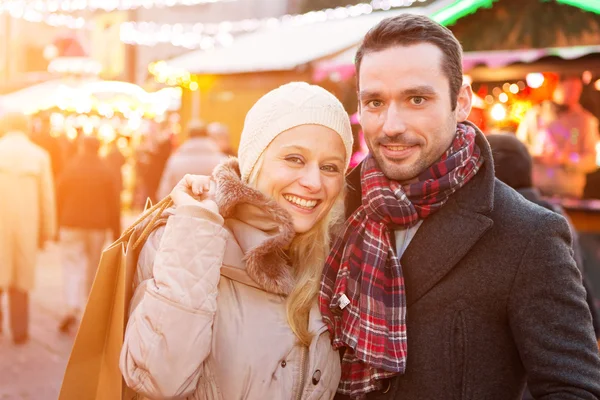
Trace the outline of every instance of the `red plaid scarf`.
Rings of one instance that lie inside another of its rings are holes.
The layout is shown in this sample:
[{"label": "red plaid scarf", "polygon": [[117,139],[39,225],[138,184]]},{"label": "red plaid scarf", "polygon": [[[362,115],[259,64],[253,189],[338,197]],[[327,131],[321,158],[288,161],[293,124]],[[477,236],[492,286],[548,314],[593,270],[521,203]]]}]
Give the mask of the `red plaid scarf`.
[{"label": "red plaid scarf", "polygon": [[476,132],[469,124],[458,124],[456,137],[451,146],[440,160],[419,176],[418,182],[404,186],[385,177],[374,159],[370,156],[364,161],[361,172],[362,192],[362,204],[347,221],[344,232],[335,242],[325,265],[319,300],[320,310],[332,336],[332,344],[335,349],[346,347],[342,362],[342,375],[338,392],[356,399],[364,398],[368,392],[381,389],[381,380],[404,373],[407,353],[406,318],[406,301],[402,269],[391,239],[392,230],[409,228],[441,208],[452,194],[468,182],[477,172],[483,163],[479,148],[475,142]]}]

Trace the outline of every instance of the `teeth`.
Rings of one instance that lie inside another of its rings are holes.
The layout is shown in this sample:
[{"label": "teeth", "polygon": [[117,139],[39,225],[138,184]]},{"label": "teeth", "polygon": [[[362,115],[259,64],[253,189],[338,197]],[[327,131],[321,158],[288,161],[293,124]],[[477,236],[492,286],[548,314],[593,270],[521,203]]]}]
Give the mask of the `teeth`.
[{"label": "teeth", "polygon": [[387,148],[393,151],[401,151],[409,148],[411,146],[387,146]]},{"label": "teeth", "polygon": [[295,204],[304,208],[312,209],[313,208],[317,205],[317,201],[315,200],[307,200],[291,195],[285,195],[284,198],[289,201]]}]

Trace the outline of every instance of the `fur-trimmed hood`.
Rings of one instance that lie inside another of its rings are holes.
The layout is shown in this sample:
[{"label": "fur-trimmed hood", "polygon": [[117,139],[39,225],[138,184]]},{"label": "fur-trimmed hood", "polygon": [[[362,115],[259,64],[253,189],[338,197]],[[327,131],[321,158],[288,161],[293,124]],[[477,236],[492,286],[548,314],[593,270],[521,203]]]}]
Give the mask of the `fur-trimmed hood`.
[{"label": "fur-trimmed hood", "polygon": [[238,161],[234,157],[216,167],[213,175],[216,182],[215,200],[219,207],[220,214],[225,220],[225,225],[229,229],[242,252],[245,266],[241,266],[252,280],[261,288],[269,292],[288,295],[294,284],[293,270],[290,266],[285,250],[295,236],[291,216],[272,199],[255,189],[242,182]]}]

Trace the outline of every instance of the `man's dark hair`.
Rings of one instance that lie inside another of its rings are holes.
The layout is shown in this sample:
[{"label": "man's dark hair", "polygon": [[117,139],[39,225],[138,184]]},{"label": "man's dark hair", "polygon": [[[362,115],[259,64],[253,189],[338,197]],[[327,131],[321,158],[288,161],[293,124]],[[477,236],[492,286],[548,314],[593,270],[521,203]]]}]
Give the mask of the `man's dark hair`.
[{"label": "man's dark hair", "polygon": [[383,20],[369,31],[358,49],[355,59],[357,82],[357,87],[361,86],[359,81],[361,62],[365,55],[369,53],[382,51],[392,47],[401,46],[409,46],[424,43],[428,43],[436,46],[443,52],[443,58],[441,68],[449,81],[452,111],[456,108],[458,94],[463,83],[462,54],[462,46],[450,30],[425,16],[410,14],[401,14],[401,15]]}]

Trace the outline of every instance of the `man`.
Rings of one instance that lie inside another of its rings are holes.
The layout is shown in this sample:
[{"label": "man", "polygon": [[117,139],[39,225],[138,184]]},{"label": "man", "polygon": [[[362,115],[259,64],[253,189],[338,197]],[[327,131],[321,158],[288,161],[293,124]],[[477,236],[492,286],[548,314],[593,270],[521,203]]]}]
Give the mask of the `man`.
[{"label": "man", "polygon": [[80,141],[79,153],[66,167],[57,184],[57,201],[59,213],[60,237],[64,271],[64,288],[65,298],[68,309],[59,326],[61,332],[66,333],[75,327],[87,300],[107,237],[106,233],[110,230],[112,234],[112,240],[116,240],[120,235],[120,183],[110,167],[99,155],[100,141],[94,137],[83,136]]},{"label": "man", "polygon": [[161,199],[167,196],[175,186],[186,174],[211,175],[214,168],[222,161],[226,159],[226,156],[220,152],[218,146],[208,137],[207,128],[201,121],[192,121],[187,128],[187,132],[189,138],[169,159],[163,173],[158,192],[158,198]]},{"label": "man", "polygon": [[468,121],[472,95],[470,85],[463,85],[461,46],[449,30],[423,16],[406,14],[382,21],[367,34],[356,55],[360,119],[371,155],[349,175],[348,214],[352,214],[326,262],[320,296],[320,309],[331,333],[333,345],[342,352],[342,375],[337,398],[400,399],[463,399],[509,400],[519,399],[527,381],[535,398],[556,399],[600,399],[600,361],[581,277],[571,253],[569,228],[563,218],[528,201],[494,178],[492,154],[483,134]]},{"label": "man", "polygon": [[553,101],[547,101],[530,110],[518,128],[517,137],[526,144],[534,159],[533,183],[544,195],[577,198],[582,197],[586,179],[586,174],[596,170],[596,145],[599,139],[598,134],[598,120],[581,106],[580,101],[583,85],[579,77],[565,77],[558,85],[553,94]]},{"label": "man", "polygon": [[[29,122],[24,115],[17,113],[8,113],[0,119],[0,131],[3,136],[0,141],[0,292],[8,291],[11,332],[14,344],[25,344],[29,337],[28,321],[29,317],[29,309],[28,292],[33,289],[35,281],[35,272],[38,250],[43,248],[44,243],[54,238],[56,228],[55,203],[51,163],[48,153],[30,141],[27,135],[30,131]],[[2,322],[0,311],[0,327]]]}]

